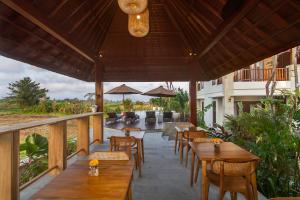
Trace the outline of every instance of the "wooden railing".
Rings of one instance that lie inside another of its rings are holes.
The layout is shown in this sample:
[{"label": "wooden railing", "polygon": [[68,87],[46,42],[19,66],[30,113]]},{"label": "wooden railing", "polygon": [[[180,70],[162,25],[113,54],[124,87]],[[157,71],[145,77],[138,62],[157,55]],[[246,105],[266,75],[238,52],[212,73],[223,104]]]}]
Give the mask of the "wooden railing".
[{"label": "wooden railing", "polygon": [[[72,120],[77,120],[78,127],[77,144],[77,151],[73,154],[69,156],[69,158],[77,155],[85,155],[89,154],[90,139],[89,134],[89,130],[90,126],[89,119],[91,116],[93,119],[93,143],[98,142],[103,143],[103,129],[102,125],[103,121],[103,115],[100,111],[96,113],[88,113],[44,120],[26,123],[22,123],[0,127],[0,199],[3,200],[12,200],[10,199],[18,200],[20,195],[20,189],[23,189],[27,187],[33,182],[45,175],[49,173],[53,175],[59,174],[63,170],[66,168],[68,158],[66,153],[67,145],[67,121]],[[48,143],[48,170],[47,170],[27,183],[19,187],[19,143],[20,131],[26,129],[45,125],[49,126]]]},{"label": "wooden railing", "polygon": [[[234,72],[234,81],[237,82],[245,82],[264,81],[268,81],[272,74],[272,70],[271,68],[269,69],[244,69]],[[276,81],[288,81],[289,79],[289,70],[286,68],[276,68],[275,75],[275,77],[274,77]]]},{"label": "wooden railing", "polygon": [[222,77],[217,79],[212,80],[212,85],[217,85],[222,84]]}]

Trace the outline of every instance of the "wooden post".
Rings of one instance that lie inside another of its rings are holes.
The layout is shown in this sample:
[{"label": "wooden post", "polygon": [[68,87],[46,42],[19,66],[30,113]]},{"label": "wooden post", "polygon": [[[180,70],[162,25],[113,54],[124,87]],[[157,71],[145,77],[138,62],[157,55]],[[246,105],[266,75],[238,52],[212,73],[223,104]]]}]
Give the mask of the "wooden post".
[{"label": "wooden post", "polygon": [[197,81],[194,80],[190,81],[189,86],[189,98],[190,114],[190,122],[196,126],[197,126],[197,113],[196,98],[197,94],[196,96],[196,82]]},{"label": "wooden post", "polygon": [[88,155],[89,153],[89,121],[89,117],[85,117],[77,119],[78,128],[77,143],[77,151],[78,151],[82,149],[86,152],[80,152],[79,155]]},{"label": "wooden post", "polygon": [[[102,72],[102,64],[97,60],[96,64],[95,65],[95,100],[97,107],[97,111],[99,112],[103,112],[103,91]],[[93,140],[97,140],[100,142],[98,143],[103,143],[103,115],[98,115],[93,117]]]},{"label": "wooden post", "polygon": [[2,134],[0,134],[0,199],[3,200],[18,200],[19,198],[19,131],[14,131],[16,132],[9,132]]},{"label": "wooden post", "polygon": [[56,175],[66,168],[67,162],[67,151],[66,153],[67,145],[67,138],[66,121],[65,121],[54,124],[50,125],[49,125],[48,152],[48,168],[51,168],[55,166],[58,166],[58,168],[54,170],[50,171],[52,175]]}]

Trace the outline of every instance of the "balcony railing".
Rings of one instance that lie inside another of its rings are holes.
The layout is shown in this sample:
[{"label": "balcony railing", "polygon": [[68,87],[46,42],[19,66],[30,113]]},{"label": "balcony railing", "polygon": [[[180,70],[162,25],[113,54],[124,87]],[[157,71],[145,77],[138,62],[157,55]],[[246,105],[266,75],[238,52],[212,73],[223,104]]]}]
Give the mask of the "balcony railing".
[{"label": "balcony railing", "polygon": [[212,80],[212,85],[217,85],[222,84],[222,77],[219,78],[214,80]]},{"label": "balcony railing", "polygon": [[[272,75],[272,70],[271,68],[269,69],[245,69],[239,70],[234,73],[234,81],[237,82],[246,82],[263,81],[267,81]],[[288,81],[289,79],[289,72],[287,68],[276,68],[275,75],[275,77],[274,77],[276,81]]]},{"label": "balcony railing", "polygon": [[[103,129],[102,125],[103,119],[103,115],[100,111],[95,113],[88,113],[69,116],[57,118],[53,118],[45,120],[18,124],[0,127],[0,200],[13,199],[19,200],[19,192],[27,187],[40,178],[49,173],[55,175],[66,168],[67,160],[76,155],[84,155],[89,154],[89,148],[92,143],[103,141]],[[26,129],[47,125],[49,129],[48,138],[48,169],[39,175],[23,185],[19,186],[19,144],[20,131]],[[66,138],[67,130],[67,120],[76,120],[78,125],[77,146],[77,151],[68,157],[66,152],[67,148],[67,136]],[[90,142],[89,132],[90,126],[89,120],[91,116],[93,123],[93,142]]]}]

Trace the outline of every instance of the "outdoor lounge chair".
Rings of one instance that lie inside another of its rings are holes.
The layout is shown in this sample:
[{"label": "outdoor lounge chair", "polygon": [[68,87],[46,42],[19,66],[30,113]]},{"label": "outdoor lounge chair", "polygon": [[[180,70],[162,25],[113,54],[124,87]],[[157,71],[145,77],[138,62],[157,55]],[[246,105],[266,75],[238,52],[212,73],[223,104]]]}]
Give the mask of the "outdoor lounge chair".
[{"label": "outdoor lounge chair", "polygon": [[139,121],[139,115],[135,114],[135,112],[125,112],[124,120],[126,124],[131,124],[137,121],[138,119]]},{"label": "outdoor lounge chair", "polygon": [[173,113],[171,112],[163,112],[163,122],[173,122]]},{"label": "outdoor lounge chair", "polygon": [[114,112],[107,113],[108,116],[105,120],[106,123],[116,123],[120,118],[115,112]]},{"label": "outdoor lounge chair", "polygon": [[147,111],[146,113],[145,124],[155,124],[156,122],[156,118],[155,111]]}]

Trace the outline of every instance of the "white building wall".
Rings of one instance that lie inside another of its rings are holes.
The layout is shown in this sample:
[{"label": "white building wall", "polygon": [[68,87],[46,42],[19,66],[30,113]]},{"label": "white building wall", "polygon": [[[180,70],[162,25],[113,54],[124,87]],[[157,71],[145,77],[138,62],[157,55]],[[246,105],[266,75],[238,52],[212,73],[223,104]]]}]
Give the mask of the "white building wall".
[{"label": "white building wall", "polygon": [[[204,120],[207,126],[212,126],[213,124],[213,109],[212,107],[205,113]],[[204,100],[204,105],[205,107],[213,103],[213,98],[209,97],[206,97]]]}]

